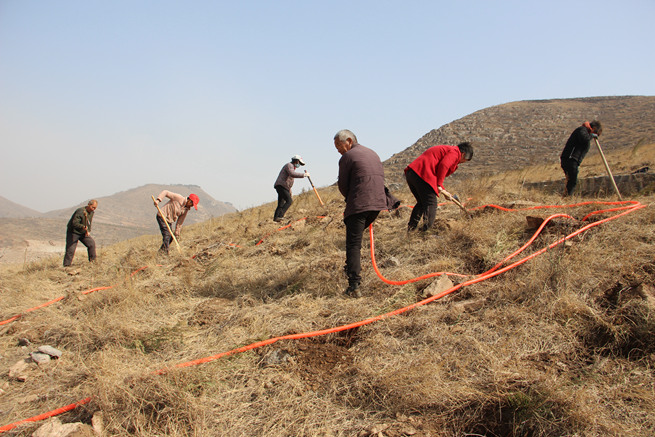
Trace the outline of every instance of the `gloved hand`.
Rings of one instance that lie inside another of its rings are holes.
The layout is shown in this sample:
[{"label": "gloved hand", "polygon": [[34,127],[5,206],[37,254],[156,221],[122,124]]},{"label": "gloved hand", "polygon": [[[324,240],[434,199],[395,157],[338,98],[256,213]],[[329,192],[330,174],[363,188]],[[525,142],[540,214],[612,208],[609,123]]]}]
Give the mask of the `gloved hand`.
[{"label": "gloved hand", "polygon": [[591,134],[594,139],[597,139],[598,137],[598,135],[594,133]]},{"label": "gloved hand", "polygon": [[310,174],[307,170],[306,172],[305,170],[304,177],[310,177]]}]

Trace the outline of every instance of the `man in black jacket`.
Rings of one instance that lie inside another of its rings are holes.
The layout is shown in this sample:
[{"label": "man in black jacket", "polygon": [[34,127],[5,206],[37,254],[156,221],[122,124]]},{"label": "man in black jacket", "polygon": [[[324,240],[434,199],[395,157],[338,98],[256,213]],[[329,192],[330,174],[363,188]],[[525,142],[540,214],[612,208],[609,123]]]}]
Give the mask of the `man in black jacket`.
[{"label": "man in black jacket", "polygon": [[66,249],[63,264],[64,267],[69,267],[72,263],[78,241],[81,241],[87,248],[89,261],[94,261],[96,258],[96,248],[94,239],[90,235],[93,216],[98,204],[97,200],[90,200],[86,206],[78,208],[73,214],[67,225],[66,242]]},{"label": "man in black jacket", "polygon": [[590,123],[586,122],[576,129],[571,134],[560,157],[561,163],[561,167],[565,173],[566,181],[566,196],[571,195],[577,183],[578,170],[581,163],[589,150],[591,140],[601,135],[602,131],[602,127],[599,121],[594,120]]}]

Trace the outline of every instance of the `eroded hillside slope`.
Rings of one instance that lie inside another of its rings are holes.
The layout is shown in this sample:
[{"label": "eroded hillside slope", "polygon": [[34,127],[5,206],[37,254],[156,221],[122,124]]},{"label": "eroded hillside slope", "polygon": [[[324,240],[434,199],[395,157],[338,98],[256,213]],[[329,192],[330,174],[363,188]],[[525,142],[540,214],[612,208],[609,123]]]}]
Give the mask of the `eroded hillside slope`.
[{"label": "eroded hillside slope", "polygon": [[[363,250],[364,276],[362,299],[345,299],[343,204],[334,186],[320,191],[326,207],[320,207],[312,192],[299,195],[288,214],[295,220],[283,229],[271,221],[273,203],[187,227],[181,239],[184,255],[159,258],[157,236],[141,237],[103,249],[98,264],[89,265],[77,257],[73,276],[59,268],[59,259],[2,269],[0,312],[4,319],[62,295],[65,299],[0,327],[1,426],[90,397],[89,402],[59,417],[64,421],[91,423],[91,417],[102,417],[105,435],[319,435],[452,436],[649,435],[655,431],[655,343],[655,240],[653,207],[647,207],[595,227],[498,276],[465,287],[440,300],[358,328],[310,338],[278,341],[263,347],[223,357],[216,355],[269,338],[342,326],[416,303],[426,296],[435,277],[395,286],[382,281],[373,270],[367,242]],[[473,208],[491,203],[514,208],[562,203],[560,197],[522,191],[518,185],[504,178],[464,181],[456,188],[474,214],[469,220],[451,204],[440,208],[435,228],[426,234],[406,234],[409,208],[381,215],[374,225],[376,262],[385,278],[400,281],[435,272],[451,272],[455,285],[488,270],[529,241],[535,232],[525,217],[565,213],[575,218],[557,217],[520,257],[531,254],[590,223],[622,213],[617,211],[585,216],[609,205],[591,204],[558,208],[509,211]],[[27,364],[24,382],[9,376],[9,368],[39,345],[50,345],[63,351],[61,359],[46,365]],[[15,435],[29,435],[42,424],[26,424],[12,431]],[[411,197],[405,188],[396,193],[407,202]],[[653,196],[633,199],[649,206]],[[86,290],[105,286],[113,287],[85,294]]]}]

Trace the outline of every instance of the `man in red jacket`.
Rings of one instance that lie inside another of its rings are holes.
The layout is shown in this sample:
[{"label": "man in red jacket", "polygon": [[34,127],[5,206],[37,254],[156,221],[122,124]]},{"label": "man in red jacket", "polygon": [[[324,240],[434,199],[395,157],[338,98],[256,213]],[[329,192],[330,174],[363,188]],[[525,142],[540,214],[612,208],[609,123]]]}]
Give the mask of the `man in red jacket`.
[{"label": "man in red jacket", "polygon": [[387,199],[384,183],[384,169],[379,157],[374,151],[359,144],[355,135],[350,130],[341,130],[334,136],[334,146],[342,156],[339,161],[338,187],[346,202],[346,207],[344,213],[344,222],[346,226],[346,261],[345,270],[349,284],[344,294],[354,297],[361,297],[359,287],[361,280],[361,247],[363,231],[370,226],[377,217],[380,211],[387,209]]},{"label": "man in red jacket", "polygon": [[430,147],[405,168],[405,177],[409,187],[417,202],[412,211],[408,225],[408,231],[416,230],[422,216],[426,220],[420,231],[426,231],[433,226],[436,215],[438,194],[443,194],[445,198],[449,199],[453,196],[443,188],[444,178],[455,172],[459,163],[470,161],[473,155],[473,148],[467,141],[456,146],[442,145]]}]

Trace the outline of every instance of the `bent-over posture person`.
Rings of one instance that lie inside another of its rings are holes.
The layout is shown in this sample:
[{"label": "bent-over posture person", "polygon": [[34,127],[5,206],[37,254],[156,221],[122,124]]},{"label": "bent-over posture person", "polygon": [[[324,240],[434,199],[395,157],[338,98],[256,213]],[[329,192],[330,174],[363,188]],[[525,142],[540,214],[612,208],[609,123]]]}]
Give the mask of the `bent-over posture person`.
[{"label": "bent-over posture person", "polygon": [[566,177],[566,187],[565,196],[570,196],[577,184],[577,180],[579,167],[589,150],[591,140],[601,135],[602,131],[602,127],[599,121],[594,120],[591,123],[585,122],[579,127],[574,130],[567,141],[560,157],[561,165]]},{"label": "bent-over posture person", "polygon": [[305,164],[300,155],[294,155],[291,159],[291,161],[283,166],[274,184],[274,188],[278,194],[278,204],[274,214],[273,221],[280,222],[293,202],[292,198],[291,189],[294,182],[294,178],[303,178],[309,176],[309,172],[306,171],[303,173],[295,171],[299,166],[304,166]]},{"label": "bent-over posture person", "polygon": [[359,288],[361,280],[361,253],[362,235],[365,229],[371,225],[377,217],[379,212],[388,208],[384,182],[384,170],[379,157],[376,152],[359,144],[354,133],[348,130],[341,130],[334,136],[334,145],[338,152],[342,155],[339,161],[338,187],[346,202],[344,213],[344,222],[346,226],[346,261],[344,269],[348,278],[348,286],[344,294],[355,297],[362,297]]},{"label": "bent-over posture person", "polygon": [[412,211],[408,224],[408,231],[414,231],[423,216],[424,223],[420,231],[425,231],[432,228],[435,220],[438,201],[438,194],[443,194],[448,200],[453,196],[443,188],[443,184],[446,177],[454,173],[460,163],[471,161],[473,154],[473,148],[467,141],[456,146],[442,145],[430,147],[405,168],[405,177],[409,187],[417,202]]},{"label": "bent-over posture person", "polygon": [[90,235],[93,216],[98,204],[97,200],[94,199],[89,201],[85,207],[81,207],[75,210],[67,225],[65,254],[62,266],[67,267],[71,266],[74,256],[78,241],[85,245],[87,249],[89,262],[96,260],[96,247],[94,239]]},{"label": "bent-over posture person", "polygon": [[162,236],[162,244],[158,252],[168,254],[170,245],[173,240],[166,223],[171,227],[175,222],[175,228],[174,233],[176,238],[179,238],[183,223],[191,206],[198,210],[199,197],[195,194],[190,194],[186,197],[176,193],[164,190],[157,196],[154,202],[155,207],[167,197],[170,201],[160,208],[164,217],[157,213],[157,220]]}]

